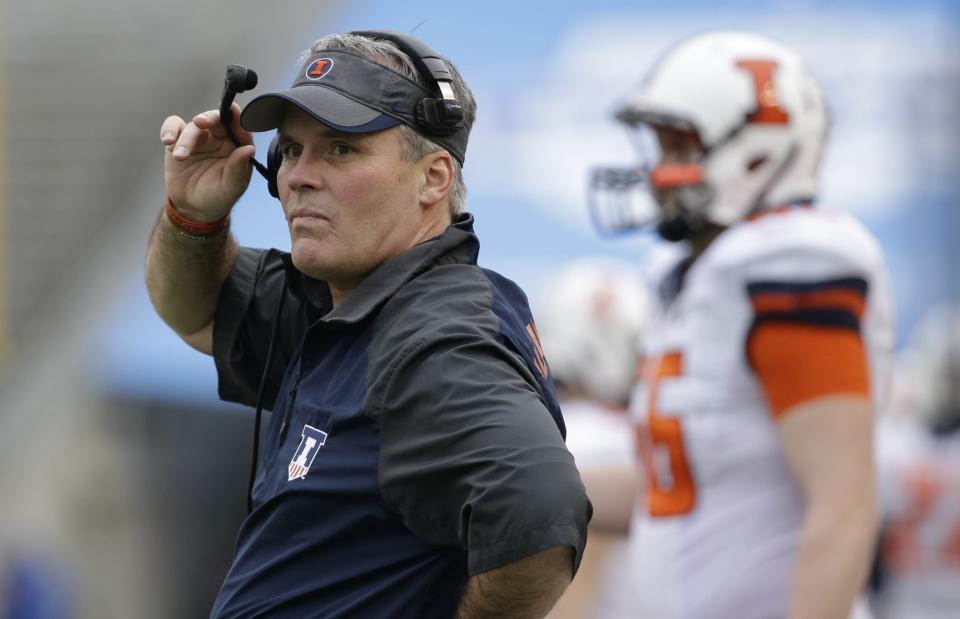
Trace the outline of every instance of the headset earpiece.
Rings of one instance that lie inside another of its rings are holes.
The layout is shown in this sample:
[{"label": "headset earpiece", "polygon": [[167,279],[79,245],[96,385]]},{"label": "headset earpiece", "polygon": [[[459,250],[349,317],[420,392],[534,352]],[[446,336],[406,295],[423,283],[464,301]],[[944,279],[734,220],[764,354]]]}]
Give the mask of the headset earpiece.
[{"label": "headset earpiece", "polygon": [[417,121],[431,134],[441,136],[451,135],[462,128],[464,119],[462,106],[456,101],[432,98],[424,98],[418,104],[416,110]]},{"label": "headset earpiece", "polygon": [[424,42],[414,36],[392,31],[370,30],[372,31],[352,31],[353,34],[392,42],[413,61],[421,75],[433,83],[433,92],[440,96],[425,98],[418,102],[416,109],[417,121],[424,133],[440,136],[452,135],[464,127],[464,117],[462,105],[457,99],[452,86],[453,76],[445,60]]},{"label": "headset earpiece", "polygon": [[283,161],[283,156],[279,146],[279,135],[275,135],[271,141],[267,153],[267,173],[264,175],[268,184],[268,190],[271,196],[279,199],[278,180],[278,173]]}]

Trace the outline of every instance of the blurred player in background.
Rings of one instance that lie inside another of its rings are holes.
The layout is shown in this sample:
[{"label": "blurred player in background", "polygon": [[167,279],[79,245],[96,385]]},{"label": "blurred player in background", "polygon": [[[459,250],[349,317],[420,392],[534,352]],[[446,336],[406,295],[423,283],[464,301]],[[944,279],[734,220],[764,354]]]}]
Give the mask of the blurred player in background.
[{"label": "blurred player in background", "polygon": [[[636,270],[626,263],[609,257],[592,256],[566,264],[547,282],[536,315],[544,351],[552,369],[567,428],[567,446],[573,454],[590,496],[601,496],[604,512],[594,511],[594,522],[628,522],[636,491],[632,433],[626,405],[635,378],[639,346],[648,316],[648,299]],[[626,527],[617,533],[605,533],[593,530],[578,575],[549,617],[556,619],[616,619],[633,616]]]},{"label": "blurred player in background", "polygon": [[[631,526],[638,617],[668,619],[832,619],[865,612],[861,597],[877,529],[872,437],[873,421],[893,345],[892,306],[881,248],[859,222],[840,212],[812,207],[817,195],[817,173],[829,123],[824,96],[794,54],[776,43],[747,33],[715,32],[689,39],[667,52],[616,115],[636,133],[648,158],[630,170],[601,170],[594,175],[594,214],[601,228],[621,231],[644,223],[644,205],[662,238],[679,243],[658,280],[659,290],[644,348],[644,378],[631,399],[647,486]],[[593,496],[598,513],[604,508]]]},{"label": "blurred player in background", "polygon": [[960,617],[960,306],[944,306],[934,310],[924,319],[903,358],[903,406],[893,410],[879,425],[878,448],[879,474],[884,520],[880,549],[880,589],[877,613],[885,619],[943,619]]}]

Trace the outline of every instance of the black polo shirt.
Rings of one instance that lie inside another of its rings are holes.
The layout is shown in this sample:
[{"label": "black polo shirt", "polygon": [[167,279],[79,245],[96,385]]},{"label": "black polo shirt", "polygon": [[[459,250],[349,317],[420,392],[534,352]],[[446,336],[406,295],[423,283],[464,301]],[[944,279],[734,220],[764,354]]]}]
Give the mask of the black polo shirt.
[{"label": "black polo shirt", "polygon": [[254,509],[241,526],[234,560],[212,610],[213,617],[452,617],[468,577],[559,545],[573,546],[579,564],[591,509],[573,460],[563,443],[563,422],[526,298],[514,283],[476,264],[479,246],[468,215],[437,236],[382,264],[332,310],[327,284],[298,273],[284,252],[243,249],[222,290],[215,319],[214,348],[222,399],[253,405],[266,357],[273,317],[284,296],[265,400],[272,410],[254,488]]}]

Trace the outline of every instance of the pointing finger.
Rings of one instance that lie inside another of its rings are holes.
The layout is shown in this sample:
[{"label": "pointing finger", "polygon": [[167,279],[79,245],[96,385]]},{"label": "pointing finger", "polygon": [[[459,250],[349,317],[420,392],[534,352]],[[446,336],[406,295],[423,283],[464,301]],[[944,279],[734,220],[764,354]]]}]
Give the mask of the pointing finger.
[{"label": "pointing finger", "polygon": [[182,118],[174,115],[166,118],[162,123],[160,132],[161,138],[161,142],[168,147],[174,144],[177,140],[185,124]]}]

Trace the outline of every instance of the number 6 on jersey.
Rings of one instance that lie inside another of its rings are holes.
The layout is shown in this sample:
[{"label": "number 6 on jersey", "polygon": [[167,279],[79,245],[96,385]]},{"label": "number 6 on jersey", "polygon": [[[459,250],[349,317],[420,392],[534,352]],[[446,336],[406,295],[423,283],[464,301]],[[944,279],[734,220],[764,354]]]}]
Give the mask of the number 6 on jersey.
[{"label": "number 6 on jersey", "polygon": [[658,399],[664,379],[681,376],[683,369],[682,355],[676,351],[650,360],[651,365],[644,374],[648,393],[646,418],[635,426],[635,437],[638,454],[643,465],[648,485],[647,508],[650,515],[656,517],[681,515],[691,511],[695,503],[696,493],[687,457],[684,448],[682,423],[679,418],[663,415],[658,409]]}]

